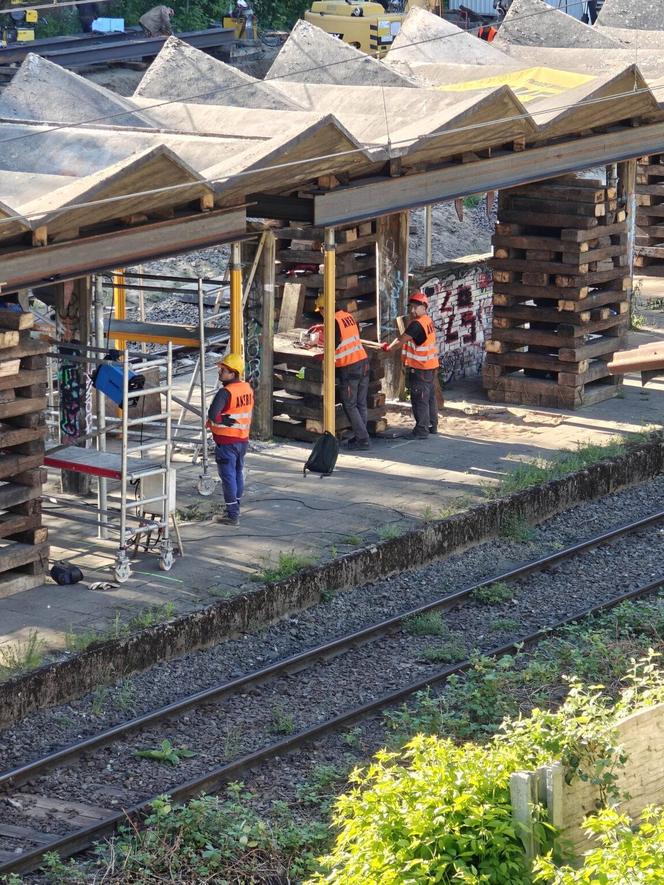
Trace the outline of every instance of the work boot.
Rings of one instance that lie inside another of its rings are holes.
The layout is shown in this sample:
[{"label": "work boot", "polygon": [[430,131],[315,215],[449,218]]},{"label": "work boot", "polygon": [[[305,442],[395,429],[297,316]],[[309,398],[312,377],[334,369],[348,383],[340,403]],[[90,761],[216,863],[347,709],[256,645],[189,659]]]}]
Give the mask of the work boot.
[{"label": "work boot", "polygon": [[411,437],[413,438],[422,440],[424,439],[428,439],[430,433],[426,430],[421,430],[416,428],[412,430]]},{"label": "work boot", "polygon": [[438,433],[438,429],[437,426],[433,426],[433,425],[429,427],[429,434],[436,434]]},{"label": "work boot", "polygon": [[369,440],[359,440],[355,438],[351,438],[348,442],[348,450],[354,450],[363,451],[370,450],[371,445]]},{"label": "work boot", "polygon": [[233,526],[239,526],[240,521],[238,517],[232,517],[225,513],[217,514],[212,518],[215,523]]}]

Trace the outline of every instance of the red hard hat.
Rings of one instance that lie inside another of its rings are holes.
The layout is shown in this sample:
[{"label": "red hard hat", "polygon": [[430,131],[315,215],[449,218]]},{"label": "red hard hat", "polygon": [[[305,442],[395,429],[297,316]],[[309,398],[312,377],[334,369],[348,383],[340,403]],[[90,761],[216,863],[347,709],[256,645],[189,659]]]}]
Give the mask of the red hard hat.
[{"label": "red hard hat", "polygon": [[409,303],[414,302],[422,304],[427,308],[429,303],[427,297],[422,291],[417,291],[410,295],[409,299]]}]

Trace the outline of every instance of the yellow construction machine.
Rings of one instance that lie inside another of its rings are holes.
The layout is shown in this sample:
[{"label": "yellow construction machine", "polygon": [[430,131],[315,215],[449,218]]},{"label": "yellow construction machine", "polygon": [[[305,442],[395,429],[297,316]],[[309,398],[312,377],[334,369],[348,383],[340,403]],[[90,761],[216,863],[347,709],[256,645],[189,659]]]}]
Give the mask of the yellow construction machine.
[{"label": "yellow construction machine", "polygon": [[[9,43],[34,41],[35,37],[35,31],[34,26],[39,22],[39,15],[37,10],[21,6],[15,9],[3,9],[1,16],[0,31],[0,45],[4,46]],[[11,0],[11,6],[18,6],[23,0]]]},{"label": "yellow construction machine", "polygon": [[381,50],[388,49],[398,33],[405,15],[413,5],[435,11],[427,0],[385,0],[384,4],[370,0],[314,0],[311,7],[304,15],[305,20],[315,25],[326,32],[368,53],[380,55]]}]

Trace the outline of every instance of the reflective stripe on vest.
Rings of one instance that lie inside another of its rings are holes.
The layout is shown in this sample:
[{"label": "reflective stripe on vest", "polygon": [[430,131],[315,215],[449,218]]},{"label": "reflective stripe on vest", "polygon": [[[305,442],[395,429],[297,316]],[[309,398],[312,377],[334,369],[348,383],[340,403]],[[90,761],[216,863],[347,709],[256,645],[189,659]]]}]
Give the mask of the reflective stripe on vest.
[{"label": "reflective stripe on vest", "polygon": [[209,422],[208,426],[213,434],[229,439],[241,441],[247,441],[249,437],[254,401],[254,391],[248,382],[238,381],[227,384],[225,388],[229,395],[228,405],[221,415],[230,417],[235,423],[231,426]]},{"label": "reflective stripe on vest", "polygon": [[339,345],[335,349],[335,367],[341,367],[348,366],[367,358],[366,352],[360,341],[359,327],[351,314],[342,310],[335,312],[335,319],[340,332],[341,338]]},{"label": "reflective stripe on vest", "polygon": [[439,363],[434,324],[429,316],[423,316],[415,319],[422,327],[426,336],[422,345],[416,345],[412,339],[405,342],[403,348],[403,361],[405,366],[416,369],[427,370],[438,368]]}]

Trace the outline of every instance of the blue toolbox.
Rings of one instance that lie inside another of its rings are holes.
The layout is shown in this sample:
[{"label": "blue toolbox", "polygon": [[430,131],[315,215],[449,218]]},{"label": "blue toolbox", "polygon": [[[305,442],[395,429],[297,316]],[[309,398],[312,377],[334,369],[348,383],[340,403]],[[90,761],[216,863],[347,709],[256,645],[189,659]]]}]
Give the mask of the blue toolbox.
[{"label": "blue toolbox", "polygon": [[[93,380],[94,387],[120,406],[122,406],[123,396],[123,367],[117,363],[105,361],[100,365],[95,374]],[[145,377],[128,370],[128,383],[129,391],[142,390],[145,383]]]}]

